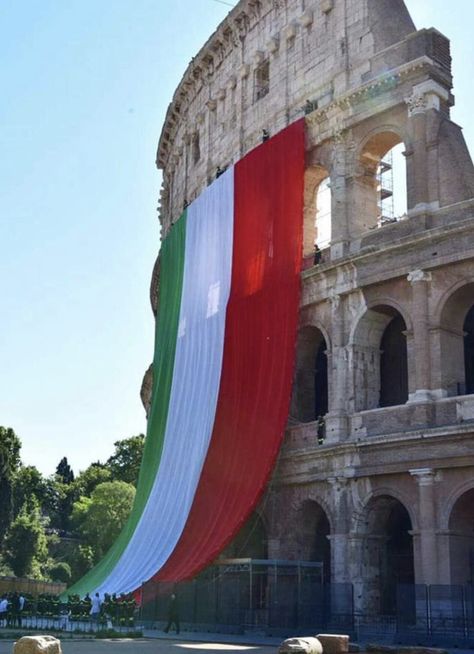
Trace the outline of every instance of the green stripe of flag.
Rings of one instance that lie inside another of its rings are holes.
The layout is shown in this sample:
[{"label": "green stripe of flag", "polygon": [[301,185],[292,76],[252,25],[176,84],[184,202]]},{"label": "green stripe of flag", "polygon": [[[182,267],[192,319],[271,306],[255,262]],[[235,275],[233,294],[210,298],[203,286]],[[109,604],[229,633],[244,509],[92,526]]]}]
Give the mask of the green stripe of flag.
[{"label": "green stripe of flag", "polygon": [[117,540],[100,563],[69,589],[66,594],[78,594],[82,596],[99,586],[112,570],[125,549],[138,523],[146,504],[158,469],[162,451],[173,375],[183,282],[186,226],[186,211],[176,223],[162,244],[160,255],[160,282],[159,299],[155,338],[155,352],[153,366],[153,385],[151,411],[148,421],[147,434],[134,504],[128,520]]}]

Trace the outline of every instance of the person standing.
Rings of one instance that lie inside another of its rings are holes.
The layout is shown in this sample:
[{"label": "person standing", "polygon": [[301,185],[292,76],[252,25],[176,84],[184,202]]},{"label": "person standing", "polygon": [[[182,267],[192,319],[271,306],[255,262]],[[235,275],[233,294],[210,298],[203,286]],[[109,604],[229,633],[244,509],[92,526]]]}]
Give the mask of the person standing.
[{"label": "person standing", "polygon": [[22,623],[22,614],[24,609],[25,603],[25,598],[20,592],[19,599],[19,609],[18,618],[19,626],[21,629]]},{"label": "person standing", "polygon": [[0,601],[0,626],[6,626],[7,617],[8,603],[6,596],[3,596],[1,600]]},{"label": "person standing", "polygon": [[94,597],[93,597],[91,601],[91,605],[90,614],[92,619],[98,623],[99,619],[101,611],[102,601],[100,597],[98,592],[96,592]]},{"label": "person standing", "polygon": [[177,596],[173,593],[171,596],[170,601],[168,608],[168,624],[164,630],[167,634],[174,623],[176,629],[176,633],[178,634],[180,633],[179,606]]}]

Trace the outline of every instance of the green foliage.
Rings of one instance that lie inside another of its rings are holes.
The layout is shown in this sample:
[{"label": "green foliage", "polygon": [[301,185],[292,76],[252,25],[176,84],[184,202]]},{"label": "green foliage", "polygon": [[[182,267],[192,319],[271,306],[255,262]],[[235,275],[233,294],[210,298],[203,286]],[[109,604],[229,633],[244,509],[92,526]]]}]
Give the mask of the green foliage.
[{"label": "green foliage", "polygon": [[45,511],[50,518],[50,523],[52,528],[62,531],[68,531],[70,527],[70,517],[74,502],[79,498],[79,493],[78,489],[74,483],[66,484],[61,481],[58,476],[55,475],[46,480],[46,498],[44,504]]},{"label": "green foliage", "polygon": [[[83,576],[106,552],[119,534],[131,510],[143,452],[145,437],[141,434],[115,442],[114,452],[105,463],[95,462],[76,477],[66,457],[61,458],[54,475],[45,478],[36,467],[22,465],[20,458],[21,442],[12,429],[0,427],[0,573],[71,583]],[[73,529],[77,539],[61,539],[58,536],[70,536]],[[51,527],[46,536],[45,526]]]},{"label": "green foliage", "polygon": [[77,544],[74,549],[72,555],[69,560],[71,567],[72,574],[71,583],[73,583],[89,571],[94,566],[94,552],[91,546],[83,544]]},{"label": "green foliage", "polygon": [[21,442],[14,432],[11,428],[0,427],[0,546],[3,541],[6,532],[10,526],[13,514],[13,479],[16,471],[20,464],[20,456]]},{"label": "green foliage", "polygon": [[33,466],[25,466],[21,465],[14,476],[13,481],[13,507],[14,516],[15,518],[25,504],[30,510],[36,504],[43,506],[46,500],[48,491],[46,482],[41,473]]},{"label": "green foliage", "polygon": [[56,475],[60,481],[64,484],[71,484],[74,480],[74,474],[72,469],[70,466],[66,457],[63,457],[59,463],[56,469]]},{"label": "green foliage", "polygon": [[77,532],[82,538],[84,542],[93,549],[95,563],[103,556],[113,543],[119,534],[131,510],[135,494],[135,488],[130,484],[120,481],[100,483],[93,492],[90,498],[82,497],[73,505],[72,522]]},{"label": "green foliage", "polygon": [[29,511],[23,509],[12,523],[5,539],[4,550],[5,561],[12,569],[15,575],[19,577],[31,576],[35,578],[42,578],[42,567],[48,560],[48,545],[45,530],[41,520],[39,509],[36,507]]},{"label": "green foliage", "polygon": [[49,576],[53,582],[60,582],[68,584],[70,583],[72,575],[71,571],[71,567],[68,563],[64,562],[57,562],[49,568]]},{"label": "green foliage", "polygon": [[126,439],[121,440],[114,442],[115,452],[107,461],[106,465],[110,471],[113,479],[119,480],[136,485],[138,478],[143,453],[145,438],[143,433]]},{"label": "green foliage", "polygon": [[81,472],[75,480],[75,484],[77,491],[80,496],[90,496],[96,487],[96,486],[104,482],[110,481],[112,476],[111,471],[106,466],[106,465],[99,462],[94,462],[87,469]]}]

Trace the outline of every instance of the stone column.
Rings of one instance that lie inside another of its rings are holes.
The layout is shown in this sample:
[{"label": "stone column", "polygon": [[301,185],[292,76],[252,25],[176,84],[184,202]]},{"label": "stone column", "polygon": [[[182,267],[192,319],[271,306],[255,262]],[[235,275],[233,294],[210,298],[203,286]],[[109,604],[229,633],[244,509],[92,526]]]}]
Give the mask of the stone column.
[{"label": "stone column", "polygon": [[436,530],[436,501],[434,489],[435,477],[435,471],[430,468],[422,468],[409,470],[410,475],[414,478],[418,486],[418,501],[419,531],[416,535],[419,540],[419,546],[418,550],[419,556],[419,561],[415,560],[415,580],[417,584],[433,584],[438,583],[439,573],[439,565],[437,553]]},{"label": "stone column", "polygon": [[344,298],[339,295],[335,294],[331,297],[332,351],[330,359],[331,367],[328,371],[332,378],[330,386],[332,391],[329,397],[328,413],[326,417],[326,442],[336,442],[347,439],[348,425],[346,401],[347,373],[347,360],[345,344]]},{"label": "stone column", "polygon": [[431,273],[420,270],[410,272],[407,278],[412,286],[412,305],[413,327],[413,337],[415,365],[415,392],[409,394],[409,402],[426,402],[431,400],[431,368],[430,335],[428,323],[429,318],[428,313],[428,283],[431,282]]},{"label": "stone column", "polygon": [[347,161],[347,146],[344,132],[338,130],[333,137],[333,156],[331,176],[331,260],[336,260],[344,256],[346,253],[349,240],[348,211]]},{"label": "stone column", "polygon": [[330,541],[331,557],[331,583],[343,583],[351,581],[348,560],[349,562],[349,537],[347,523],[349,514],[348,505],[348,501],[349,479],[345,477],[328,477],[327,480],[331,487],[332,521],[332,533],[327,537]]},{"label": "stone column", "polygon": [[449,91],[438,83],[430,79],[415,86],[410,96],[404,99],[408,107],[409,125],[412,148],[406,152],[407,159],[408,185],[408,211],[409,215],[438,208],[440,202],[432,197],[433,190],[438,188],[438,174],[433,165],[433,158],[428,151],[431,147],[429,135],[428,113],[434,111],[439,112],[441,105],[441,101],[448,101],[450,97]]}]

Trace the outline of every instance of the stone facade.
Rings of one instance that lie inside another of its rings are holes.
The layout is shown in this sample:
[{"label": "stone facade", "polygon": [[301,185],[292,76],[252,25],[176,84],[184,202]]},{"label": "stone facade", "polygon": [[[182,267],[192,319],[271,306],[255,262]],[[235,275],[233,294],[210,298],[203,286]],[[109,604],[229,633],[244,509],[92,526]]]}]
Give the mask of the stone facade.
[{"label": "stone facade", "polygon": [[[306,113],[307,125],[304,236],[301,313],[293,399],[287,432],[275,474],[258,512],[268,558],[324,560],[327,580],[354,583],[359,608],[389,611],[391,590],[397,582],[438,584],[474,583],[474,388],[467,349],[471,326],[467,316],[474,303],[474,169],[460,129],[449,119],[453,99],[449,40],[434,29],[416,31],[402,0],[241,0],[189,65],[169,108],[158,148],[157,165],[164,170],[160,218],[164,232],[215,175],[259,143],[264,129],[272,135]],[[389,224],[379,222],[377,171],[382,157],[399,142],[405,145],[408,214]],[[331,189],[331,241],[317,265],[313,265],[313,249],[317,231],[317,189],[328,176]],[[160,272],[156,265],[152,283],[152,307],[156,310]],[[327,394],[327,406],[315,408],[316,395]],[[149,399],[150,371],[144,386],[145,405]]]}]

